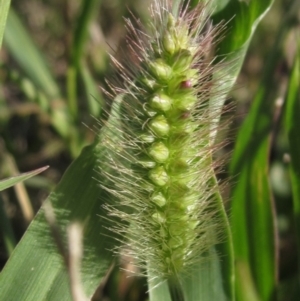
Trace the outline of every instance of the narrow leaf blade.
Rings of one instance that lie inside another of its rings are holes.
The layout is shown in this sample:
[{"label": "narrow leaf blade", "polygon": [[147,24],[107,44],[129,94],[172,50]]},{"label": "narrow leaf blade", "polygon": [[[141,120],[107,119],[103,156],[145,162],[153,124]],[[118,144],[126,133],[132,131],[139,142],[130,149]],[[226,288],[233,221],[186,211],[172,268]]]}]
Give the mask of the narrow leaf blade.
[{"label": "narrow leaf blade", "polygon": [[4,31],[6,23],[8,13],[10,5],[10,0],[0,0],[0,48],[1,48]]},{"label": "narrow leaf blade", "polygon": [[[66,171],[61,181],[45,202],[50,202],[56,214],[58,226],[62,229],[62,233],[66,233],[66,227],[73,221],[79,221],[84,227],[84,257],[82,263],[82,281],[85,292],[88,296],[92,295],[104,276],[113,259],[111,250],[116,246],[117,242],[104,225],[109,227],[109,222],[100,217],[104,214],[101,208],[102,203],[107,201],[104,192],[99,185],[100,178],[98,169],[101,165],[101,158],[106,155],[106,150],[101,144],[101,139],[109,135],[104,127],[97,141],[84,149],[80,155]],[[23,238],[14,251],[0,275],[0,288],[2,300],[20,300],[24,301],[39,300],[45,300],[54,301],[58,300],[71,301],[68,285],[69,280],[65,267],[54,243],[42,208],[26,232]],[[108,122],[117,122],[112,120],[117,117],[119,103],[115,101],[113,113]],[[119,139],[115,135],[113,139]]]},{"label": "narrow leaf blade", "polygon": [[36,86],[48,96],[52,99],[59,97],[60,95],[59,87],[57,85],[44,59],[44,58],[34,44],[30,36],[21,22],[19,18],[12,8],[8,14],[7,22],[7,26],[5,30],[4,39],[5,44],[15,59],[23,70]]},{"label": "narrow leaf blade", "polygon": [[1,191],[8,188],[13,186],[18,183],[22,182],[40,173],[46,170],[49,166],[46,166],[29,172],[25,173],[6,179],[0,181],[0,191]]},{"label": "narrow leaf blade", "polygon": [[[300,259],[300,184],[300,162],[299,158],[300,150],[300,134],[299,136],[300,121],[299,117],[300,107],[300,48],[298,44],[298,51],[293,68],[290,79],[286,101],[285,125],[288,135],[290,147],[291,163],[290,167],[290,171],[293,195],[293,202],[294,218],[296,230],[297,237],[298,255]],[[298,262],[298,280],[300,277],[300,262]]]}]

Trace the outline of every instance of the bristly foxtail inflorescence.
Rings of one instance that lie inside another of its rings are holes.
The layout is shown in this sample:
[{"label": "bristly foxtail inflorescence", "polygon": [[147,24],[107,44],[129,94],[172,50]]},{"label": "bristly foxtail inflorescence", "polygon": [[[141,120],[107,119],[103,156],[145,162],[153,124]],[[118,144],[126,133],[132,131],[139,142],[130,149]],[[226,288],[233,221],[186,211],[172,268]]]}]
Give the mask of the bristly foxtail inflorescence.
[{"label": "bristly foxtail inflorescence", "polygon": [[[212,160],[212,156],[216,147],[212,145],[211,132],[215,130],[212,126],[212,120],[218,118],[211,110],[209,100],[221,93],[214,72],[222,67],[220,63],[216,63],[209,56],[221,26],[213,27],[209,22],[210,11],[205,3],[190,11],[182,4],[177,17],[171,13],[171,4],[164,0],[154,0],[151,9],[152,17],[150,33],[135,28],[131,22],[127,21],[129,31],[128,46],[132,53],[132,61],[122,64],[112,57],[124,82],[122,87],[111,84],[112,96],[122,95],[122,100],[118,113],[119,119],[112,125],[108,126],[110,134],[103,141],[108,151],[106,158],[109,170],[105,169],[103,174],[110,184],[101,184],[117,201],[105,205],[108,216],[119,218],[111,229],[121,236],[120,240],[127,246],[125,255],[134,260],[135,265],[152,270],[152,274],[165,279],[185,270],[212,246],[218,242],[218,226],[214,205],[217,186],[213,180],[215,167]],[[122,253],[123,246],[117,250]]]}]

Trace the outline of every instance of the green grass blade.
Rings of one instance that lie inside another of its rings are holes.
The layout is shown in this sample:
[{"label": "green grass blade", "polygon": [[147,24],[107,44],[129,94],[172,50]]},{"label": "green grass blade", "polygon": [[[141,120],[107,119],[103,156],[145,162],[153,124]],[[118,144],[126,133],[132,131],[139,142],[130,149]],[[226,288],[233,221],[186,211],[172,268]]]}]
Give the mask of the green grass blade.
[{"label": "green grass blade", "polygon": [[[4,36],[4,42],[10,53],[23,71],[34,85],[37,91],[46,96],[47,101],[43,101],[43,108],[50,116],[52,125],[63,138],[69,138],[72,130],[72,122],[70,119],[70,115],[64,102],[61,96],[59,87],[53,77],[47,65],[43,56],[35,45],[26,29],[13,9],[11,9],[8,16],[7,25]],[[39,102],[38,98],[36,101]]]},{"label": "green grass blade", "polygon": [[[221,282],[224,290],[224,294],[225,294],[228,300],[233,301],[235,300],[235,283],[234,260],[234,249],[233,244],[232,235],[229,222],[220,193],[217,193],[218,201],[217,205],[218,207],[218,219],[221,223],[222,231],[223,242],[216,246],[216,255],[214,252],[213,255],[215,258],[219,255],[218,261],[215,262],[214,268],[220,265],[221,269],[221,280],[216,280]],[[212,179],[215,181],[217,179]]]},{"label": "green grass blade", "polygon": [[243,1],[231,0],[224,9],[214,16],[214,20],[219,21],[223,20],[227,21],[226,26],[225,37],[222,41],[219,48],[219,54],[225,54],[232,53],[233,57],[238,54],[232,52],[238,51],[240,56],[244,57],[246,50],[258,24],[268,11],[275,0],[252,0],[247,3]]},{"label": "green grass blade", "polygon": [[[230,90],[235,82],[241,67],[252,36],[259,22],[268,10],[270,7],[273,1],[253,1],[248,5],[242,2],[234,1],[230,1],[226,7],[214,16],[214,20],[217,22],[224,19],[228,23],[224,38],[221,43],[218,54],[222,58],[223,55],[227,55],[226,59],[230,64],[226,74],[217,74],[214,76],[223,78],[223,86],[219,89],[224,92],[224,97],[216,99],[212,98],[210,101],[211,109],[214,113],[217,110],[221,110],[227,94]],[[222,278],[225,283],[224,287],[229,300],[234,300],[234,284],[235,280],[233,264],[233,247],[231,239],[231,234],[227,223],[226,225],[227,218],[224,210],[219,211],[224,213],[223,220],[225,227],[227,241],[218,247],[219,254],[222,259]],[[238,274],[236,278],[241,278]],[[233,211],[232,215],[236,214]]]},{"label": "green grass blade", "polygon": [[30,36],[23,25],[15,12],[11,9],[8,16],[6,30],[5,28],[4,41],[6,46],[9,50],[12,55],[19,65],[35,85],[49,97],[52,99],[58,98],[60,94],[59,88],[56,83],[44,59],[39,51],[34,44]]},{"label": "green grass blade", "polygon": [[[73,220],[81,221],[85,225],[84,234],[84,245],[85,260],[82,265],[83,269],[82,279],[87,294],[91,295],[104,274],[110,263],[107,249],[107,240],[99,235],[102,230],[101,220],[98,216],[101,204],[99,200],[100,193],[97,180],[93,179],[98,177],[94,169],[97,164],[99,153],[95,144],[84,149],[81,154],[68,169],[60,183],[48,199],[54,208],[59,225],[65,230],[66,225]],[[31,224],[23,238],[13,253],[0,275],[0,283],[1,297],[6,300],[71,300],[68,285],[68,278],[61,258],[54,243],[42,209]]]},{"label": "green grass blade", "polygon": [[97,11],[101,1],[97,0],[87,0],[82,2],[82,6],[80,14],[77,21],[76,27],[74,32],[72,45],[71,48],[71,60],[70,64],[68,68],[67,79],[68,103],[70,112],[76,120],[78,112],[77,107],[77,77],[79,70],[81,61],[83,57],[84,49],[86,42],[88,31],[89,26]]},{"label": "green grass blade", "polygon": [[290,171],[293,194],[294,214],[294,218],[296,230],[297,237],[298,251],[298,279],[300,279],[300,161],[299,157],[300,151],[300,134],[299,136],[300,122],[299,116],[300,108],[300,48],[298,44],[298,51],[292,71],[288,88],[288,92],[286,100],[287,101],[286,105],[285,124],[288,135],[289,140],[291,160]]},{"label": "green grass blade", "polygon": [[[101,159],[105,154],[105,150],[101,145],[101,139],[108,134],[99,135],[99,141],[85,148],[77,159],[71,165],[54,191],[47,200],[53,206],[59,226],[65,234],[66,226],[72,221],[80,221],[84,227],[84,257],[82,263],[82,282],[86,295],[91,296],[105,274],[113,259],[111,250],[117,243],[111,240],[112,234],[104,226],[104,220],[98,215],[104,215],[101,207],[102,203],[107,201],[103,192],[99,186],[99,172],[96,168],[101,166]],[[0,288],[2,300],[27,301],[37,300],[62,301],[71,301],[68,285],[68,276],[61,257],[58,253],[44,215],[43,207],[28,229],[23,238],[16,248],[0,275]],[[105,225],[109,227],[109,221]],[[114,114],[110,120],[114,119]]]},{"label": "green grass blade", "polygon": [[[237,183],[233,189],[232,198],[231,222],[235,255],[236,267],[237,290],[238,300],[244,300],[249,296],[245,288],[252,283],[243,275],[247,275],[244,270],[249,271],[258,294],[262,298],[259,300],[270,300],[274,290],[276,282],[276,268],[275,239],[276,235],[274,227],[274,210],[269,189],[268,174],[268,163],[269,139],[268,135],[271,118],[262,121],[255,125],[255,131],[252,136],[257,138],[251,143],[249,142],[249,152],[242,154],[234,154],[235,159],[238,155],[241,160],[240,166],[233,174],[238,177]],[[249,119],[253,122],[245,123],[240,133],[250,129],[257,117],[261,113],[253,110],[250,114]],[[263,97],[255,99],[257,100],[264,101]],[[240,141],[243,137],[239,136]]]},{"label": "green grass blade", "polygon": [[[158,286],[156,281],[148,281],[149,295],[149,300],[151,301],[160,300],[169,301],[173,301],[171,298],[168,285],[166,281],[159,285]],[[152,276],[150,275],[149,274],[148,279]]]},{"label": "green grass blade", "polygon": [[[214,75],[218,78],[222,78],[223,84],[219,87],[223,94],[223,97],[212,97],[210,101],[211,110],[214,112],[222,109],[224,103],[229,92],[232,88],[240,71],[244,58],[248,48],[249,44],[259,22],[264,16],[271,6],[274,0],[252,0],[248,3],[236,0],[231,0],[225,7],[213,16],[213,20],[217,24],[224,21],[226,24],[226,29],[224,32],[224,37],[218,47],[217,55],[219,55],[219,59],[225,59],[229,63],[227,72]],[[226,2],[215,1],[217,7],[222,7]],[[214,122],[218,123],[218,119]]]},{"label": "green grass blade", "polygon": [[8,188],[13,186],[16,184],[26,180],[44,171],[49,167],[47,166],[45,167],[43,167],[30,172],[24,173],[20,175],[16,176],[6,179],[0,181],[0,191],[1,191]]},{"label": "green grass blade", "polygon": [[10,5],[10,0],[0,0],[0,48],[1,48],[3,37],[4,32],[7,18],[8,13]]},{"label": "green grass blade", "polygon": [[101,1],[97,0],[87,0],[82,2],[82,6],[81,13],[77,21],[77,22],[72,45],[72,65],[76,66],[76,70],[80,67],[79,63],[80,63],[86,42],[87,37],[88,33],[88,29],[91,21],[97,13]]},{"label": "green grass blade", "polygon": [[100,88],[99,87],[95,82],[86,64],[82,63],[80,69],[80,74],[84,84],[86,93],[86,98],[88,105],[90,115],[91,114],[94,116],[100,116],[101,110],[104,104],[104,100],[100,92]]},{"label": "green grass blade", "polygon": [[212,248],[208,253],[209,258],[197,264],[195,264],[195,268],[194,272],[190,276],[186,275],[183,279],[183,285],[187,301],[201,301],[212,300],[225,301],[227,300],[234,301],[234,296],[227,295],[225,286],[226,286],[229,279],[224,277],[228,277],[231,275],[224,275],[222,272],[221,261],[224,258],[220,258],[217,253],[215,248]]},{"label": "green grass blade", "polygon": [[285,36],[288,23],[286,18],[282,22],[276,41],[268,57],[264,75],[250,111],[239,132],[236,142],[231,164],[231,172],[234,183],[232,194],[231,222],[235,254],[237,287],[237,300],[271,300],[274,296],[276,286],[277,266],[277,255],[276,251],[277,235],[274,223],[274,207],[268,179],[270,136],[273,120],[273,101],[276,96],[272,95],[276,62],[280,56],[281,44]]}]

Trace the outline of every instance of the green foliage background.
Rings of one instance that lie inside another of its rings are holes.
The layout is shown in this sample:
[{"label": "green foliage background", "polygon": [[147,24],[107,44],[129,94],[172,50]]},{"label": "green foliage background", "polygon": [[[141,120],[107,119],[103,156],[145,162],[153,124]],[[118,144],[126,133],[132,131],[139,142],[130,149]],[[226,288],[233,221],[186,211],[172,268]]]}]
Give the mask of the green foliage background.
[{"label": "green foliage background", "polygon": [[[81,276],[85,292],[90,297],[100,283],[101,294],[110,300],[171,300],[167,286],[162,285],[146,294],[146,281],[141,279],[126,278],[126,274],[115,267],[110,275],[105,274],[113,262],[109,250],[115,243],[106,233],[99,215],[105,198],[97,183],[97,169],[105,155],[105,149],[101,148],[102,135],[97,136],[99,126],[92,116],[99,118],[112,105],[104,100],[99,86],[106,86],[105,78],[117,76],[109,63],[108,53],[117,48],[116,56],[121,60],[125,33],[123,16],[132,18],[131,12],[147,23],[149,1],[125,0],[74,0],[43,2],[36,0],[14,1],[8,15],[0,58],[0,179],[6,178],[50,164],[50,169],[41,174],[0,193],[0,225],[2,233],[0,244],[1,267],[9,260],[0,277],[0,300],[71,300],[66,269],[54,243],[42,208],[27,229],[46,196],[54,189],[48,198],[54,208],[58,223],[64,233],[68,224],[76,219],[84,224],[84,253]],[[296,300],[300,293],[300,270],[298,265],[300,245],[299,207],[300,165],[299,103],[300,99],[299,0],[258,1],[216,0],[210,2],[217,8],[213,18],[215,22],[224,19],[228,22],[225,36],[217,50],[219,55],[228,54],[227,59],[233,59],[233,65],[224,76],[225,89],[231,88],[241,68],[241,73],[227,103],[235,103],[235,117],[228,135],[233,142],[219,154],[232,153],[231,158],[222,178],[231,178],[229,188],[224,193],[226,211],[229,217],[229,224],[220,198],[220,205],[226,240],[211,251],[211,261],[197,266],[190,278],[183,277],[183,286],[188,301],[227,300],[249,301]],[[0,0],[0,43],[3,33],[9,1]],[[118,117],[118,102],[114,102],[112,120]],[[217,109],[221,109],[225,100],[221,99]],[[258,26],[258,24],[270,7],[270,11]],[[24,238],[16,245],[26,230]],[[200,1],[192,0],[193,5]]]}]

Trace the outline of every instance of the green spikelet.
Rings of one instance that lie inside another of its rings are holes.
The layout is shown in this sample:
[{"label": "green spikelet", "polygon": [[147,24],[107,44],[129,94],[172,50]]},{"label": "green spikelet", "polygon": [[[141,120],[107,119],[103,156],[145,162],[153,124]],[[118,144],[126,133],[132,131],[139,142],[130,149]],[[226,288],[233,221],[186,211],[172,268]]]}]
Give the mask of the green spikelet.
[{"label": "green spikelet", "polygon": [[215,174],[212,164],[212,154],[215,148],[210,144],[211,119],[216,118],[209,109],[209,99],[217,93],[219,84],[214,78],[215,68],[220,68],[207,59],[218,29],[208,25],[209,13],[205,5],[199,6],[192,12],[188,13],[182,7],[179,18],[173,16],[169,5],[163,1],[155,1],[152,8],[152,31],[148,34],[139,32],[128,20],[127,24],[131,34],[128,42],[134,61],[123,65],[115,61],[124,82],[124,87],[111,86],[115,95],[123,94],[119,124],[109,130],[122,137],[121,142],[116,143],[108,137],[105,142],[108,148],[107,163],[113,171],[104,175],[113,185],[102,185],[117,201],[106,206],[109,215],[118,217],[121,221],[112,230],[121,235],[121,239],[128,247],[125,254],[134,259],[136,265],[143,267],[152,267],[155,274],[159,277],[167,278],[187,269],[199,255],[216,243],[216,235],[211,235],[212,231],[218,231],[215,218],[214,201],[214,194],[218,188],[210,183]]}]

